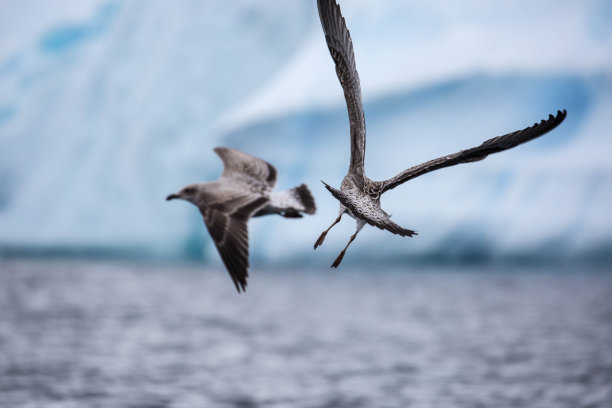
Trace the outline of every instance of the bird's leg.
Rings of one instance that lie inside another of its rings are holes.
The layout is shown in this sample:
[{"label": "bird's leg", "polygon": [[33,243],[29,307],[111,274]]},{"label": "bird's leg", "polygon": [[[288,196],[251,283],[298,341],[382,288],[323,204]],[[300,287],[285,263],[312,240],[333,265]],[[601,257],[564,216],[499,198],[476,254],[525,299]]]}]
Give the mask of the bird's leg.
[{"label": "bird's leg", "polygon": [[343,214],[344,213],[340,213],[340,214],[330,227],[322,233],[314,245],[314,249],[315,249],[322,244],[327,234],[332,227],[338,223],[339,223]]},{"label": "bird's leg", "polygon": [[366,223],[362,221],[358,221],[357,224],[357,228],[356,232],[352,235],[349,241],[345,247],[339,255],[334,262],[331,267],[333,268],[337,268],[343,259],[344,256],[347,249],[356,237],[359,232],[363,227]]},{"label": "bird's leg", "polygon": [[356,237],[359,231],[358,229],[351,237],[347,245],[346,246],[339,255],[334,262],[331,267],[333,268],[337,268],[341,262],[349,245],[351,244]]}]

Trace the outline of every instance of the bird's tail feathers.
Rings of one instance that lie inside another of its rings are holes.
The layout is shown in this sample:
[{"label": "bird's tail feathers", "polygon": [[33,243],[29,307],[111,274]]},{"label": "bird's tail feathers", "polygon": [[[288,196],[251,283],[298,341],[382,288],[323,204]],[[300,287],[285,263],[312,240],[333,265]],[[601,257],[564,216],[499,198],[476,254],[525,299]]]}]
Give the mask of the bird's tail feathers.
[{"label": "bird's tail feathers", "polygon": [[301,208],[295,208],[299,211],[309,215],[315,214],[316,210],[316,206],[315,201],[309,189],[306,184],[302,184],[290,190],[289,190],[291,194],[300,205]]},{"label": "bird's tail feathers", "polygon": [[274,192],[270,196],[270,203],[254,215],[255,217],[260,216],[274,214],[278,214],[286,218],[302,218],[304,214],[313,214],[317,211],[314,199],[308,188],[305,184],[301,185],[289,190]]}]

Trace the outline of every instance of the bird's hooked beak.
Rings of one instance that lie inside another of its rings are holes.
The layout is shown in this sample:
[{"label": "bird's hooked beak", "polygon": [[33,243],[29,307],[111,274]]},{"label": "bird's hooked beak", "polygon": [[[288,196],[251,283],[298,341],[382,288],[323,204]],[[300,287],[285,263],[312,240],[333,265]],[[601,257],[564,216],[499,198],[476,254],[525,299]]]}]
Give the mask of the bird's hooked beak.
[{"label": "bird's hooked beak", "polygon": [[175,194],[171,194],[166,197],[166,201],[168,201],[174,199],[181,198],[177,195]]}]

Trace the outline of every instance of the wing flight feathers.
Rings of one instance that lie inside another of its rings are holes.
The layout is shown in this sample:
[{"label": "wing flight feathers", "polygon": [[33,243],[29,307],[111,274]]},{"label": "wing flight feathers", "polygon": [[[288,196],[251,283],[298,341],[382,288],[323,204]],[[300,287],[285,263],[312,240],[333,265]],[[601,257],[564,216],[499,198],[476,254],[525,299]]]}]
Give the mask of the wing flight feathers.
[{"label": "wing flight feathers", "polygon": [[266,197],[243,196],[241,200],[234,200],[201,208],[205,223],[223,261],[238,291],[244,291],[247,285],[248,269],[249,265],[248,232],[247,224],[252,214],[269,201]]},{"label": "wing flight feathers", "polygon": [[235,149],[224,147],[218,147],[213,150],[222,160],[224,165],[224,169],[222,174],[222,178],[239,179],[250,178],[250,179],[267,185],[271,189],[275,187],[277,176],[277,171],[272,165],[265,161]]},{"label": "wing flight feathers", "polygon": [[351,155],[349,172],[355,173],[363,180],[366,132],[359,77],[356,68],[352,40],[339,6],[335,0],[317,0],[318,10],[327,45],[336,67],[336,72],[344,92],[350,123]]},{"label": "wing flight feathers", "polygon": [[503,151],[514,147],[543,135],[558,126],[567,117],[567,113],[564,109],[563,111],[558,111],[556,116],[549,115],[549,118],[524,129],[489,139],[478,146],[449,155],[434,159],[410,168],[391,178],[382,182],[378,182],[380,187],[380,194],[386,191],[394,188],[407,181],[432,171],[459,164],[482,160],[491,154]]}]

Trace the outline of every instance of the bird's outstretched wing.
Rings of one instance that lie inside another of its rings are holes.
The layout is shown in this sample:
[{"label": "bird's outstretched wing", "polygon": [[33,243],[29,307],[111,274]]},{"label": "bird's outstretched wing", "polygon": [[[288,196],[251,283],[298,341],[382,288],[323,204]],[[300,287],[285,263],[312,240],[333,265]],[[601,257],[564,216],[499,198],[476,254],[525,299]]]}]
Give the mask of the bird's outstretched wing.
[{"label": "bird's outstretched wing", "polygon": [[335,0],[318,0],[317,4],[320,18],[328,48],[336,67],[336,71],[344,92],[350,121],[351,155],[349,172],[363,183],[364,164],[366,129],[361,94],[360,82],[356,67],[352,40],[339,6]]},{"label": "bird's outstretched wing", "polygon": [[565,118],[567,114],[565,110],[558,111],[556,116],[549,115],[549,118],[524,129],[490,139],[478,146],[449,155],[434,159],[410,168],[387,180],[374,183],[382,195],[382,193],[395,187],[409,180],[438,169],[464,163],[482,160],[491,154],[503,151],[514,147],[543,135],[558,126]]},{"label": "bird's outstretched wing", "polygon": [[247,223],[251,216],[255,212],[268,202],[268,198],[252,194],[229,198],[228,200],[200,206],[207,228],[238,291],[244,291],[247,284],[249,261],[248,234]]},{"label": "bird's outstretched wing", "polygon": [[222,160],[224,164],[224,168],[221,178],[236,179],[248,182],[257,182],[265,184],[269,189],[273,189],[276,183],[277,177],[277,170],[270,164],[263,160],[235,149],[224,147],[218,147],[213,150]]}]

